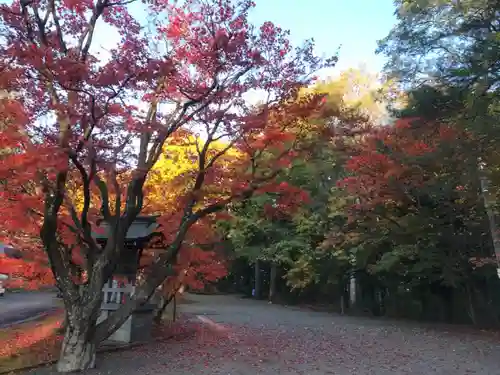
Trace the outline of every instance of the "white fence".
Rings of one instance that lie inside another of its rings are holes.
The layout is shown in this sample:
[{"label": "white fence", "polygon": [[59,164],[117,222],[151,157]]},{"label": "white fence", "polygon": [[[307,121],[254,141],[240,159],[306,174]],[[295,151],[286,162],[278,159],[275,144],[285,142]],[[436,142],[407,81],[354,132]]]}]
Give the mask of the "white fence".
[{"label": "white fence", "polygon": [[[128,284],[120,287],[116,279],[107,283],[102,290],[104,294],[101,309],[101,313],[98,320],[98,323],[104,320],[114,311],[118,309],[120,305],[126,302],[135,291],[135,286]],[[127,319],[127,320],[114,334],[109,337],[109,340],[129,343],[131,342],[132,326],[132,316]]]}]

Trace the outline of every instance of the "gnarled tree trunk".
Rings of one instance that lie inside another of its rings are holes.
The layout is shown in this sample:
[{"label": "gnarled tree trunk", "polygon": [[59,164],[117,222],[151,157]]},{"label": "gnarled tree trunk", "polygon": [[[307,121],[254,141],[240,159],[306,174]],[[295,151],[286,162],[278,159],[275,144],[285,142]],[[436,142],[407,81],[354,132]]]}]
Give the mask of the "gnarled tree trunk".
[{"label": "gnarled tree trunk", "polygon": [[67,314],[66,328],[64,337],[58,362],[56,367],[58,372],[65,373],[87,370],[95,367],[96,350],[97,344],[94,336],[97,318],[99,311],[99,306],[90,309],[77,306],[72,306]]}]

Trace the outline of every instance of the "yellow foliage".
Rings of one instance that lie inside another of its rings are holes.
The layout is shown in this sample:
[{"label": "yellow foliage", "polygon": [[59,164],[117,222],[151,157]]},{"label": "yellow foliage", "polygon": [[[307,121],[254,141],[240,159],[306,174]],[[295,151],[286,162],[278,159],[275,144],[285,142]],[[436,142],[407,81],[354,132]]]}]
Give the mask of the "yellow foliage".
[{"label": "yellow foliage", "polygon": [[[164,151],[150,172],[144,187],[145,192],[144,207],[149,213],[168,210],[180,195],[190,190],[193,186],[198,168],[198,150],[203,148],[205,141],[191,136],[179,141],[164,145]],[[72,180],[67,195],[71,200],[77,212],[81,212],[84,203],[83,188],[77,173]],[[213,166],[217,168],[224,167],[228,168],[234,161],[238,160],[243,156],[234,148],[228,148]],[[228,147],[227,143],[220,141],[209,142],[206,161],[208,162],[216,154]],[[95,186],[93,188],[92,202],[91,207],[97,208],[100,206],[99,195]],[[118,177],[123,195],[129,174]],[[114,191],[108,182],[110,202],[114,202]],[[205,195],[210,192],[211,187],[206,185],[202,188]],[[213,192],[220,195],[222,189],[218,188]],[[124,203],[122,198],[122,210]]]},{"label": "yellow foliage", "polygon": [[309,92],[322,93],[327,94],[327,107],[338,109],[341,113],[344,110],[351,110],[369,118],[375,124],[380,124],[387,120],[388,116],[387,105],[393,99],[395,87],[395,83],[391,81],[382,81],[378,75],[368,72],[364,67],[356,69],[352,68],[342,72],[337,78],[330,78],[315,85],[305,90],[304,93]]},{"label": "yellow foliage", "polygon": [[[145,189],[147,193],[146,205],[154,205],[156,209],[161,208],[166,209],[173,204],[180,195],[188,191],[193,187],[199,167],[199,150],[202,150],[205,144],[204,140],[190,136],[183,140],[181,144],[168,144],[164,147],[164,151],[157,162],[152,169],[145,185]],[[228,167],[242,156],[235,148],[229,148],[224,154],[218,157],[214,167]],[[220,141],[214,141],[209,143],[207,151],[206,164],[218,153],[224,150],[228,147],[227,143]],[[206,183],[202,189],[205,194],[210,193],[211,187]],[[213,189],[212,193],[221,193],[221,188]],[[206,174],[213,173],[210,170]]]}]

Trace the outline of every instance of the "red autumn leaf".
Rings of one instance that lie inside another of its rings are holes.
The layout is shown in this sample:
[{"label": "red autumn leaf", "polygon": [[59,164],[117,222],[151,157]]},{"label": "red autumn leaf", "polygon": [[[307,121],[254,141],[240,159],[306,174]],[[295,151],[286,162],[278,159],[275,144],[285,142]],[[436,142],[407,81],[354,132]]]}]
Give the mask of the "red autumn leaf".
[{"label": "red autumn leaf", "polygon": [[[64,0],[53,10],[51,2],[35,1],[0,5],[2,44],[0,48],[0,88],[18,99],[1,100],[0,121],[0,210],[3,216],[0,226],[0,237],[23,253],[24,269],[27,279],[46,279],[39,267],[48,270],[48,258],[70,314],[79,318],[68,321],[68,335],[85,332],[77,340],[103,341],[119,323],[102,322],[99,329],[94,329],[102,288],[115,264],[121,263],[130,226],[138,216],[156,214],[164,250],[156,254],[143,253],[143,276],[123,315],[113,314],[123,320],[168,278],[172,264],[186,283],[198,287],[225,274],[225,263],[217,251],[206,247],[217,240],[212,227],[217,213],[225,211],[232,202],[249,198],[265,185],[274,183],[294,158],[307,158],[309,152],[297,140],[311,118],[320,114],[322,95],[302,94],[315,72],[330,65],[333,60],[316,58],[311,41],[295,48],[288,39],[288,32],[269,22],[257,27],[249,22],[248,13],[255,4],[248,0],[192,0],[181,2],[159,0],[142,4],[150,17],[138,19],[125,2],[82,1]],[[165,186],[154,183],[158,176],[154,167],[168,157],[172,147],[184,150],[192,168],[185,168],[174,159],[169,167],[174,175]],[[293,187],[280,186],[275,209],[286,214],[307,198]],[[106,243],[96,239],[100,220],[111,226]],[[120,39],[104,51],[97,42],[108,38],[107,28]],[[249,105],[248,94],[263,93],[259,105]],[[85,369],[89,364],[83,360],[81,368],[64,368],[68,371]],[[62,356],[70,355],[68,347],[62,346]],[[149,267],[153,258],[157,266]]]},{"label": "red autumn leaf", "polygon": [[[431,165],[438,165],[431,156],[444,148],[449,150],[449,143],[455,139],[452,135],[458,136],[458,131],[445,125],[422,121],[414,118],[398,120],[393,127],[375,129],[353,148],[352,155],[346,162],[346,169],[353,174],[338,182],[338,186],[346,189],[357,196],[361,203],[355,205],[352,209],[359,210],[370,209],[380,204],[384,204],[388,202],[398,202],[405,199],[406,189],[413,188],[418,188],[435,177],[431,167],[423,168],[419,158],[430,156],[427,163]],[[463,157],[460,150],[454,147],[450,157],[458,164]],[[467,135],[461,134],[462,139],[467,139]],[[383,144],[384,150],[380,149]]]}]

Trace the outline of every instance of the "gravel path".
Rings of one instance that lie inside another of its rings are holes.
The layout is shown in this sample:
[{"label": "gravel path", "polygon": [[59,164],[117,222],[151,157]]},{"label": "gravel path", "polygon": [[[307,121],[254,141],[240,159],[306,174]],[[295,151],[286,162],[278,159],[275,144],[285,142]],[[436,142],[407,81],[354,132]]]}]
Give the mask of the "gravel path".
[{"label": "gravel path", "polygon": [[[241,299],[231,296],[189,296],[197,302],[180,306],[188,317],[176,326],[177,334],[175,339],[125,352],[119,352],[102,355],[98,364],[99,370],[88,371],[87,375],[196,375],[200,374],[229,375],[281,374],[286,375],[321,375],[326,374],[349,375],[500,375],[500,341],[497,337],[469,332],[434,330],[414,324],[344,316],[315,312]],[[28,374],[46,375],[55,373],[46,369],[38,369]]]}]

